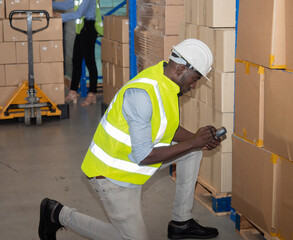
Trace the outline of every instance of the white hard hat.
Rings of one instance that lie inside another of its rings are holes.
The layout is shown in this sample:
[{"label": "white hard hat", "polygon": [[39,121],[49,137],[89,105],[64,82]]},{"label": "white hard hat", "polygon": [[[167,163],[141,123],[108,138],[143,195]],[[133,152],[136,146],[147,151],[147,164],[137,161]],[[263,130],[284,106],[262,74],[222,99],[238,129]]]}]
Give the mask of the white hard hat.
[{"label": "white hard hat", "polygon": [[171,56],[170,54],[170,59],[176,62],[176,63],[183,64],[190,68],[192,68],[197,71],[204,77],[208,80],[210,81],[211,80],[207,78],[207,74],[209,73],[212,68],[213,58],[211,51],[207,45],[201,41],[197,39],[187,39],[174,46],[173,47]]}]

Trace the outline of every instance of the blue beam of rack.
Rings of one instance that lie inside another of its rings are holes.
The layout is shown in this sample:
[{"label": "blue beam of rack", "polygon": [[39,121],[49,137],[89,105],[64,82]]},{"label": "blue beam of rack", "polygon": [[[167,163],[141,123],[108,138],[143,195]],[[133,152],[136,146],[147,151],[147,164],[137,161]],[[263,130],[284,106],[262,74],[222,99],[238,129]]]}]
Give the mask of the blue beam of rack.
[{"label": "blue beam of rack", "polygon": [[130,79],[131,79],[136,76],[137,72],[137,61],[135,53],[134,42],[134,30],[137,24],[137,17],[136,12],[137,8],[136,4],[136,0],[129,0],[128,4],[129,22],[129,54],[130,72]]}]

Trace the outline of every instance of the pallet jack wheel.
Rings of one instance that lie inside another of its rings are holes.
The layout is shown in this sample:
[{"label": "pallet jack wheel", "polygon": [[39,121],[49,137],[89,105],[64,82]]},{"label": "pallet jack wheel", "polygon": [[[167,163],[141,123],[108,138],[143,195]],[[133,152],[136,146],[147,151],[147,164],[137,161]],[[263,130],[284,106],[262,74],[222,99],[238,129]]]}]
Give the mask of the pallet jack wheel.
[{"label": "pallet jack wheel", "polygon": [[24,111],[24,121],[26,126],[30,126],[31,120],[30,113],[30,109],[28,108],[27,107]]},{"label": "pallet jack wheel", "polygon": [[42,121],[41,108],[37,107],[39,108],[36,108],[36,125],[41,125],[42,123]]}]

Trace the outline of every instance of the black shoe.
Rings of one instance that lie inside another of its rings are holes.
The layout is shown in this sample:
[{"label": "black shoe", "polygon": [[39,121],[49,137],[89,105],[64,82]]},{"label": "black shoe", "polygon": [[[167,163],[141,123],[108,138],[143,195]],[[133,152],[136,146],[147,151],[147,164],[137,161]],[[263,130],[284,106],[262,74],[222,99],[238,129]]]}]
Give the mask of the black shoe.
[{"label": "black shoe", "polygon": [[170,221],[168,227],[168,238],[171,239],[207,239],[216,237],[219,234],[217,229],[215,228],[208,227],[204,227],[198,224],[194,219],[190,219],[183,225],[177,225],[174,221]]},{"label": "black shoe", "polygon": [[53,200],[46,198],[42,200],[40,207],[40,219],[38,232],[41,240],[56,240],[56,234],[57,230],[63,227],[59,222],[56,222],[53,218],[53,212],[60,203],[54,200]]}]

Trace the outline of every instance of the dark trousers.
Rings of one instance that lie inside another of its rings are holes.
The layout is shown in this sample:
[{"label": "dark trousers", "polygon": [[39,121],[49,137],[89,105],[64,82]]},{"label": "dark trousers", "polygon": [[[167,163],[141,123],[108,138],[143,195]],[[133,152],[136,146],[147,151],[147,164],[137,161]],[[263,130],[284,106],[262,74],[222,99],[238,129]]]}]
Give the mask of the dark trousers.
[{"label": "dark trousers", "polygon": [[84,26],[80,34],[76,34],[73,50],[73,56],[72,60],[73,66],[71,86],[70,89],[76,91],[77,91],[80,82],[82,71],[82,61],[84,57],[85,63],[88,69],[90,82],[89,92],[96,93],[97,91],[97,81],[98,73],[95,60],[95,44],[97,36],[97,33],[94,25],[96,21],[85,21]]}]

